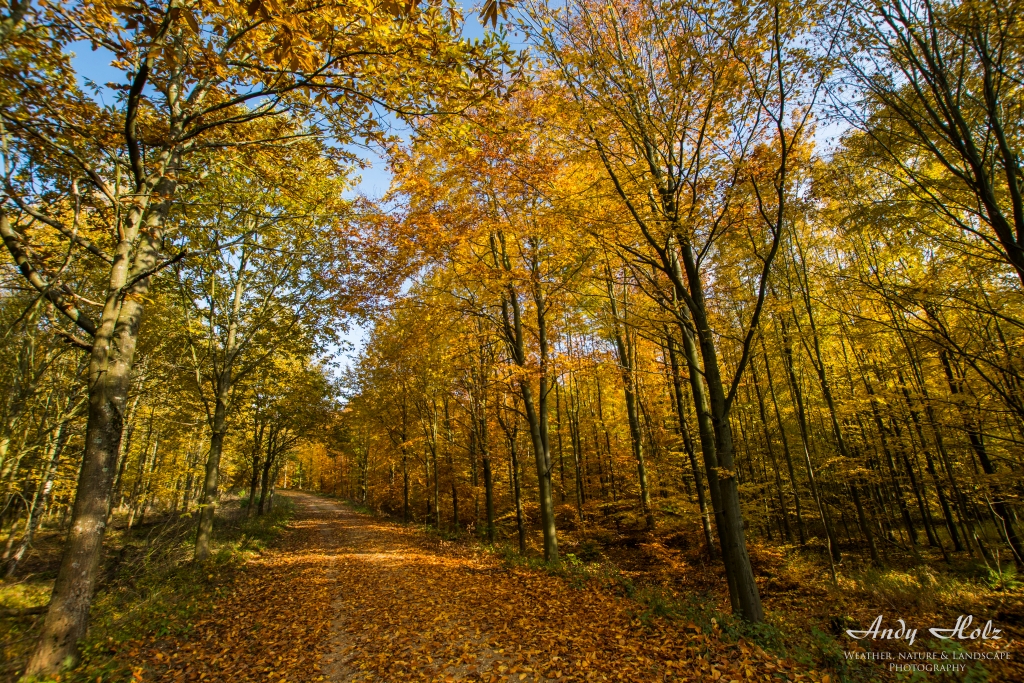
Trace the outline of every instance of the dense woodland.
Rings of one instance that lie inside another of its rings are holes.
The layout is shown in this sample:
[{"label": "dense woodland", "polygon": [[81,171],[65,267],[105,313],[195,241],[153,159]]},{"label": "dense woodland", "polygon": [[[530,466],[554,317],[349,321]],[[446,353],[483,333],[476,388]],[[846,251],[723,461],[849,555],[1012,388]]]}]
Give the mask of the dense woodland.
[{"label": "dense woodland", "polygon": [[[481,38],[465,38],[464,10],[454,2],[6,2],[0,27],[0,137],[3,164],[0,227],[6,249],[0,294],[0,538],[3,575],[16,578],[39,533],[63,535],[63,558],[30,672],[52,673],[74,656],[98,581],[105,529],[192,514],[197,563],[209,555],[217,503],[225,490],[241,497],[249,514],[263,514],[279,486],[339,495],[385,514],[503,545],[555,564],[594,528],[653,535],[666,526],[691,534],[718,574],[734,613],[751,623],[766,619],[750,544],[804,554],[833,585],[853,569],[924,564],[943,572],[984,565],[1004,577],[1024,562],[1020,505],[1024,446],[1024,51],[1024,16],[1017,1],[721,2],[646,0],[486,3]],[[353,145],[368,145],[387,156],[394,182],[383,199],[354,193],[361,166]],[[75,72],[70,53],[91,48],[109,56],[122,81],[96,85]],[[365,345],[349,365],[340,361],[348,331],[366,329]]]}]

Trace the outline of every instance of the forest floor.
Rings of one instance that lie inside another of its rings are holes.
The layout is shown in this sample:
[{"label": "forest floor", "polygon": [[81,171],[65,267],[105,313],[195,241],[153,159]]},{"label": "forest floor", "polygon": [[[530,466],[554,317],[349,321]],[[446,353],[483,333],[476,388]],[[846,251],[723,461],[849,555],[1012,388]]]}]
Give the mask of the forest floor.
[{"label": "forest floor", "polygon": [[[820,571],[801,554],[752,547],[770,624],[752,629],[726,614],[715,563],[704,560],[698,544],[672,530],[637,535],[623,531],[617,541],[595,527],[563,534],[563,562],[555,566],[520,557],[505,546],[486,547],[464,531],[458,538],[364,513],[329,498],[285,490],[272,516],[244,519],[236,506],[225,510],[217,531],[221,550],[213,562],[199,570],[189,562],[188,519],[183,520],[165,560],[147,560],[168,570],[136,572],[154,552],[157,526],[110,556],[112,578],[97,600],[82,667],[61,677],[61,683],[224,681],[308,682],[391,681],[748,681],[1021,680],[1015,630],[998,646],[1012,650],[1013,661],[945,676],[895,675],[886,666],[845,659],[856,643],[834,631],[867,626],[880,606],[889,621],[909,614],[945,626],[954,603],[1008,617],[1019,614],[1019,589],[995,597],[966,594],[963,581],[949,605],[936,597],[951,591],[940,574],[930,597],[908,584],[898,590],[879,580],[825,587]],[[40,617],[27,615],[5,623],[21,625],[20,647],[4,652],[25,655]],[[935,650],[920,637],[912,650]],[[34,600],[45,602],[45,585],[41,582]],[[0,598],[31,581],[8,585]],[[883,641],[874,650],[901,650]],[[28,599],[22,606],[39,615]],[[884,574],[890,584],[899,571]]]},{"label": "forest floor", "polygon": [[829,680],[826,676],[766,652],[742,639],[730,642],[689,622],[644,616],[644,607],[598,581],[578,581],[524,567],[512,567],[478,546],[447,541],[415,527],[383,521],[330,500],[296,492],[283,493],[295,504],[295,514],[276,547],[249,561],[223,597],[187,634],[174,637],[150,637],[118,653],[135,661],[136,680],[148,681],[450,681],[638,681]]}]

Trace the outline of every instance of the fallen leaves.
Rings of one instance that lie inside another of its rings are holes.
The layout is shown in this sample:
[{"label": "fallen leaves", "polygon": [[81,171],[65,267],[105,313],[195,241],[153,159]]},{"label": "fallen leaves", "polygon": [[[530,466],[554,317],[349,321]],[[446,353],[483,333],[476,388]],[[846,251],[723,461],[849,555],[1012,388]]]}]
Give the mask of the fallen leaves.
[{"label": "fallen leaves", "polygon": [[339,513],[341,546],[337,558],[337,615],[331,661],[326,668],[331,680],[390,681],[624,681],[779,680],[812,680],[816,677],[745,643],[728,645],[691,624],[659,621],[647,628],[634,620],[638,605],[592,585],[576,590],[559,578],[535,571],[506,569],[490,556],[451,544],[441,544],[415,529],[344,511]]},{"label": "fallen leaves", "polygon": [[251,559],[224,589],[225,593],[212,610],[199,616],[186,635],[155,637],[134,645],[136,658],[145,664],[145,670],[138,669],[139,681],[291,681],[296,683],[316,680],[329,635],[333,589],[327,570],[332,560],[332,542],[325,530],[330,527],[335,509],[334,504],[303,496],[300,509],[276,547],[258,557]]},{"label": "fallen leaves", "polygon": [[560,578],[536,571],[504,568],[495,558],[456,544],[441,544],[416,529],[359,515],[335,503],[303,494],[288,493],[296,504],[296,514],[279,546],[248,562],[212,610],[195,622],[187,635],[149,639],[133,645],[138,681],[262,681],[302,683],[309,681],[480,681],[484,682],[597,681],[732,681],[823,680],[748,643],[727,644],[692,624],[659,620],[644,626],[634,619],[638,605],[592,584],[576,590]]}]

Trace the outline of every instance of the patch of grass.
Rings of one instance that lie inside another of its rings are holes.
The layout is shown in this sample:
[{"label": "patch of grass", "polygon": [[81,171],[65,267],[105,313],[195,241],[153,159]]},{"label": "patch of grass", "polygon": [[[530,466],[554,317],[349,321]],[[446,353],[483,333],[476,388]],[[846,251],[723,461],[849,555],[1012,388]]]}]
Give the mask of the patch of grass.
[{"label": "patch of grass", "polygon": [[549,568],[549,564],[541,558],[527,554],[522,556],[512,544],[500,543],[492,547],[493,552],[497,555],[506,566],[513,568],[521,568],[535,570],[545,571]]},{"label": "patch of grass", "polygon": [[577,590],[583,589],[589,581],[596,579],[610,580],[609,567],[599,563],[586,561],[576,554],[572,553],[563,553],[558,562],[548,562],[540,557],[528,555],[524,556],[519,554],[518,549],[508,543],[487,547],[492,552],[496,554],[506,566],[546,572],[550,575],[563,578],[569,586]]},{"label": "patch of grass", "polygon": [[601,559],[602,555],[600,546],[592,540],[588,539],[583,541],[577,554],[580,560],[586,563],[599,561]]},{"label": "patch of grass", "polygon": [[423,528],[426,535],[448,542],[457,541],[465,536],[465,532],[461,529],[455,530],[447,528],[438,529],[437,527],[427,524],[425,524]]},{"label": "patch of grass", "polygon": [[16,672],[15,663],[25,659],[34,643],[34,637],[43,617],[42,610],[48,602],[53,583],[52,578],[29,577],[18,582],[0,581],[0,680],[5,680]]},{"label": "patch of grass", "polygon": [[885,605],[902,612],[930,612],[946,605],[969,604],[975,601],[981,589],[993,584],[1001,586],[1001,590],[1016,590],[1020,588],[1012,571],[995,572],[983,566],[976,572],[981,579],[961,574],[936,573],[926,566],[918,566],[906,569],[890,568],[886,569],[868,568],[860,571],[850,572],[840,578],[840,590],[847,595],[858,595],[866,604]]},{"label": "patch of grass", "polygon": [[360,513],[375,517],[378,516],[376,511],[367,505],[353,501],[347,499],[346,504],[353,510]]},{"label": "patch of grass", "polygon": [[1013,563],[1003,564],[997,552],[997,554],[995,566],[987,565],[986,570],[985,581],[990,589],[999,592],[1009,592],[1021,589],[1024,584],[1020,579],[1016,567]]},{"label": "patch of grass", "polygon": [[816,628],[812,628],[810,632],[810,646],[799,647],[795,648],[794,659],[801,662],[818,665],[834,674],[841,683],[851,683],[855,681],[865,681],[870,680],[870,671],[868,665],[858,660],[847,659],[841,645],[833,636]]},{"label": "patch of grass", "polygon": [[0,584],[0,609],[9,612],[38,608],[47,604],[52,588],[52,581],[44,580],[31,580],[19,582]]}]

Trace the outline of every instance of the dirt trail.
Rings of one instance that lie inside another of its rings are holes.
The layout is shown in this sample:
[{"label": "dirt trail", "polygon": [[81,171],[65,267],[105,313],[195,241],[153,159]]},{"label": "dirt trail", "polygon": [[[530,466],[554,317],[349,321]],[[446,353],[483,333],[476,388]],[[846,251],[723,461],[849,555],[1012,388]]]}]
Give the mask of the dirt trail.
[{"label": "dirt trail", "polygon": [[296,513],[279,546],[250,562],[216,610],[184,640],[162,641],[155,657],[151,653],[143,680],[282,681],[502,681],[809,680],[773,657],[745,644],[724,646],[713,634],[701,634],[679,621],[642,625],[636,618],[639,605],[590,583],[580,588],[540,571],[511,570],[478,549],[438,540],[413,527],[381,521],[349,510],[343,505],[307,494],[284,492],[296,504]]}]

